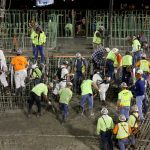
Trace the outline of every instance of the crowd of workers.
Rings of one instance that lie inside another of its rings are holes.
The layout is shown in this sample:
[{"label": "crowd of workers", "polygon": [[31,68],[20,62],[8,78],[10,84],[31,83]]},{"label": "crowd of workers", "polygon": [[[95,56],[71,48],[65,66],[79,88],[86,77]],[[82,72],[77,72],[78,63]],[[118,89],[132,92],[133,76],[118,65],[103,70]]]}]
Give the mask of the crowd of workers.
[{"label": "crowd of workers", "polygon": [[[131,51],[126,51],[123,57],[118,48],[106,48],[102,46],[103,32],[104,28],[102,27],[94,33],[93,42],[93,48],[94,50],[91,56],[91,60],[92,70],[90,75],[89,71],[89,63],[80,53],[76,53],[75,58],[71,65],[70,65],[68,61],[64,61],[59,66],[52,82],[48,83],[46,74],[43,73],[44,63],[44,45],[46,41],[46,36],[40,27],[33,22],[30,25],[31,29],[31,37],[34,62],[30,68],[29,75],[34,83],[34,86],[30,93],[30,98],[28,101],[28,117],[31,117],[33,104],[36,103],[38,109],[37,116],[38,118],[41,114],[41,99],[46,100],[47,104],[55,106],[54,104],[59,104],[59,111],[61,115],[61,121],[66,122],[69,116],[69,105],[74,93],[81,95],[79,106],[81,111],[81,115],[85,115],[86,107],[86,100],[88,104],[88,111],[91,118],[94,116],[94,107],[93,94],[98,93],[102,108],[101,110],[102,116],[98,119],[97,126],[97,133],[100,137],[101,141],[101,149],[106,150],[106,143],[108,143],[109,149],[113,150],[112,135],[117,135],[114,137],[118,140],[119,150],[125,150],[126,146],[130,144],[133,150],[135,147],[135,138],[139,128],[139,125],[144,122],[148,108],[146,91],[149,84],[149,76],[150,62],[147,60],[145,52],[147,47],[147,41],[140,41],[137,36],[128,37],[128,40],[131,45]],[[11,80],[14,75],[15,85],[15,95],[18,95],[21,91],[25,89],[25,80],[28,76],[27,71],[29,68],[29,64],[26,57],[22,55],[21,49],[16,51],[16,56],[13,57],[11,61]],[[116,101],[117,109],[119,112],[119,121],[115,126],[112,117],[108,115],[108,111],[106,101],[107,91],[111,85],[115,85],[121,89],[118,95],[118,100]],[[0,49],[0,66],[1,64],[0,80],[6,94],[10,91],[8,83],[6,79],[7,65],[3,51]],[[38,52],[40,52],[41,58],[40,65],[42,69],[38,66]],[[51,92],[52,98],[54,100],[49,100],[48,92]],[[135,97],[136,101],[132,101]]]}]

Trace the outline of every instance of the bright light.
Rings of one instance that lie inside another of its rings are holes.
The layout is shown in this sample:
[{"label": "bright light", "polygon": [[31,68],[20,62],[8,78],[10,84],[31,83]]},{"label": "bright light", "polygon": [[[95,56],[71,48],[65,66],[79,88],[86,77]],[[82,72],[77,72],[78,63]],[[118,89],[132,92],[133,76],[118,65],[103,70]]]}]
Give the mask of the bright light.
[{"label": "bright light", "polygon": [[54,0],[36,0],[36,6],[42,7],[40,6],[45,6],[49,5],[54,4]]}]

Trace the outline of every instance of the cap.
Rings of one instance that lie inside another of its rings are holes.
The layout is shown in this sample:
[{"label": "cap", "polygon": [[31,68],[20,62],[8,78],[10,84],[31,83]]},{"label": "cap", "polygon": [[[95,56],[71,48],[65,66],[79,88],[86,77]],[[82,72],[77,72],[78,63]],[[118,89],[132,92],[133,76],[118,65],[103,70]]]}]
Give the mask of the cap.
[{"label": "cap", "polygon": [[146,54],[144,52],[142,55],[143,58],[146,58]]},{"label": "cap", "polygon": [[76,57],[80,58],[81,56],[81,54],[80,53],[76,53]]},{"label": "cap", "polygon": [[108,109],[104,107],[103,107],[101,111],[102,114],[107,115],[108,113]]},{"label": "cap", "polygon": [[121,85],[121,87],[128,87],[126,83],[124,82],[122,82]]},{"label": "cap", "polygon": [[140,69],[135,73],[143,75],[141,74],[143,74],[143,70],[140,70]]},{"label": "cap", "polygon": [[119,50],[117,48],[113,48],[112,51],[112,52],[117,53],[118,53]]},{"label": "cap", "polygon": [[124,121],[126,121],[126,119],[125,115],[120,115],[119,118],[119,120],[123,122]]},{"label": "cap", "polygon": [[105,48],[105,49],[108,53],[110,50],[110,48]]},{"label": "cap", "polygon": [[71,86],[74,85],[70,82],[67,82],[66,84],[67,86]]},{"label": "cap", "polygon": [[21,53],[22,55],[22,48],[19,48],[16,53],[20,55]]},{"label": "cap", "polygon": [[37,64],[33,64],[32,67],[32,69],[35,69],[37,66]]},{"label": "cap", "polygon": [[138,108],[137,105],[133,105],[131,108],[131,111],[136,112],[138,112]]}]

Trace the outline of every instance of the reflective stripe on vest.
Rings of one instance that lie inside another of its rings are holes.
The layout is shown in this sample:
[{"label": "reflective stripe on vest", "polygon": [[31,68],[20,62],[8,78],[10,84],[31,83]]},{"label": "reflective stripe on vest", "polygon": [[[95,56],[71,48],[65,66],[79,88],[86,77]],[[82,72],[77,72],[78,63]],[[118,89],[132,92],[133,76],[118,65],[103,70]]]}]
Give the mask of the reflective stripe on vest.
[{"label": "reflective stripe on vest", "polygon": [[124,57],[123,55],[122,64],[124,66],[131,66],[132,64],[132,56],[130,55],[125,55]]},{"label": "reflective stripe on vest", "polygon": [[96,31],[94,34],[93,41],[93,43],[97,44],[101,44],[102,40],[101,38],[96,36],[96,33],[100,31]]},{"label": "reflective stripe on vest", "polygon": [[130,135],[129,131],[129,127],[127,122],[120,122],[122,123],[118,123],[118,131],[116,137],[118,139],[122,139],[128,137]]},{"label": "reflective stripe on vest", "polygon": [[140,69],[144,71],[145,72],[149,72],[150,71],[149,68],[149,62],[146,60],[140,60]]}]

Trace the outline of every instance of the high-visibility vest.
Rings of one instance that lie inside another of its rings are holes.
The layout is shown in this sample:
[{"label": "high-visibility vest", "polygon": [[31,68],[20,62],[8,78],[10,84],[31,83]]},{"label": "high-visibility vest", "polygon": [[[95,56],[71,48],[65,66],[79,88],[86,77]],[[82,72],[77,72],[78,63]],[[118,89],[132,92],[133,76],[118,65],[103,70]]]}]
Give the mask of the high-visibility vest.
[{"label": "high-visibility vest", "polygon": [[133,95],[132,95],[131,91],[124,89],[126,90],[123,90],[119,93],[120,105],[125,106],[130,106],[131,99]]},{"label": "high-visibility vest", "polygon": [[96,31],[94,34],[93,39],[93,43],[97,44],[101,44],[102,42],[102,38],[101,37],[97,37],[96,34],[96,33],[100,31]]},{"label": "high-visibility vest", "polygon": [[107,56],[106,59],[109,59],[113,61],[114,62],[115,62],[117,58],[116,57],[115,53],[111,51],[110,51]]},{"label": "high-visibility vest", "polygon": [[[85,73],[86,67],[85,62],[84,64],[84,59],[80,58],[82,59],[80,60],[82,64],[81,68],[82,66],[81,71],[83,73]],[[76,58],[74,65],[74,70],[76,73],[77,67],[77,62],[78,60]]]},{"label": "high-visibility vest", "polygon": [[118,123],[118,131],[116,137],[118,139],[122,139],[128,137],[130,135],[129,130],[129,126],[127,122],[120,122],[122,123]]},{"label": "high-visibility vest", "polygon": [[40,35],[38,35],[34,30],[31,35],[32,43],[36,45],[41,45],[45,43],[46,41],[46,36],[44,32],[40,33]]},{"label": "high-visibility vest", "polygon": [[138,51],[141,50],[141,46],[140,42],[136,39],[134,41],[133,39],[132,48],[134,51]]},{"label": "high-visibility vest", "polygon": [[149,66],[149,62],[148,61],[143,59],[144,60],[140,60],[140,69],[144,71],[145,72],[149,72],[150,71]]},{"label": "high-visibility vest", "polygon": [[123,55],[122,61],[122,65],[125,66],[131,66],[132,65],[132,61],[133,59],[131,55],[125,55],[124,57]]}]

